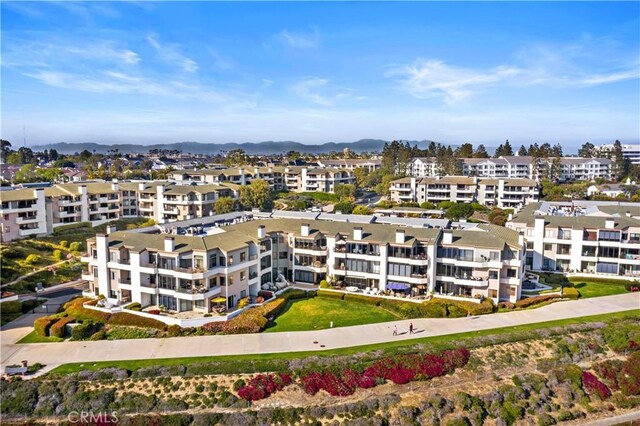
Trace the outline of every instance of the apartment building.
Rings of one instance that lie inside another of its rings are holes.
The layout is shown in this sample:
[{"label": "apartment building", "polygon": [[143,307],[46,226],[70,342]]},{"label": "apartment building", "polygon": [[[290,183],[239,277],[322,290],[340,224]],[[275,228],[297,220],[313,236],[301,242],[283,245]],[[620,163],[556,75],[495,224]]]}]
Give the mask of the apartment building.
[{"label": "apartment building", "polygon": [[344,169],[353,171],[358,168],[362,168],[370,172],[380,169],[382,166],[382,161],[377,159],[324,159],[316,161],[319,166],[325,168]]},{"label": "apartment building", "polygon": [[434,292],[445,297],[490,297],[497,301],[515,301],[520,297],[525,252],[524,239],[515,231],[491,225],[475,225],[467,229],[445,229],[391,225],[386,223],[374,223],[376,217],[370,217],[370,223],[355,223],[303,218],[264,218],[222,227],[207,228],[202,235],[174,235],[159,232],[110,232],[87,241],[87,254],[81,259],[89,264],[89,269],[82,276],[90,282],[92,294],[101,294],[116,302],[138,301],[145,306],[161,304],[175,311],[209,312],[218,297],[225,297],[227,308],[234,308],[240,298],[256,295],[261,286],[282,275],[295,282],[316,284],[324,278],[354,287],[397,291],[412,296]]},{"label": "apartment building", "polygon": [[530,270],[557,271],[568,273],[629,277],[640,277],[640,211],[637,204],[628,203],[576,201],[572,203],[553,203],[547,202],[531,204],[514,216],[507,224],[509,228],[524,233],[527,246],[526,265]]},{"label": "apartment building", "polygon": [[514,208],[518,209],[527,204],[538,201],[540,189],[536,181],[522,178],[487,179],[475,177],[454,176],[420,178],[408,177],[390,182],[390,197],[393,202],[416,202],[420,204],[426,202],[437,204],[443,201],[464,202],[477,202],[487,206],[495,206],[503,208]]},{"label": "apartment building", "polygon": [[430,177],[437,176],[440,174],[437,167],[435,158],[427,158],[423,157],[413,159],[410,168],[412,169],[408,172],[414,177]]},{"label": "apartment building", "polygon": [[[494,178],[518,178],[533,179],[546,176],[551,168],[554,158],[546,160],[540,159],[537,165],[533,165],[533,158],[529,156],[502,156],[498,158],[468,158],[462,159],[462,175],[467,176]],[[592,180],[598,178],[611,179],[611,160],[604,158],[592,158],[562,157],[560,161],[560,169],[558,175],[558,181],[577,181]],[[434,158],[417,158],[413,160],[410,172],[413,177],[423,177],[438,176],[438,170]]]},{"label": "apartment building", "polygon": [[267,181],[272,189],[276,191],[286,190],[296,192],[314,191],[319,192],[333,192],[336,185],[343,184],[355,184],[355,176],[351,168],[313,168],[297,166],[288,167],[263,167],[214,170],[175,171],[170,174],[170,179],[182,182],[202,182],[222,184],[226,185],[230,183],[242,186],[250,184],[253,179],[261,179]]},{"label": "apartment building", "polygon": [[[640,144],[622,144],[622,153],[624,158],[628,158],[632,164],[640,165]],[[614,148],[613,144],[607,144],[596,147],[596,151],[601,155],[607,154],[612,152]]]},{"label": "apartment building", "polygon": [[47,222],[45,204],[45,195],[43,189],[39,188],[37,189],[6,190],[0,191],[0,241],[6,242],[25,237],[32,236],[43,235],[47,233]]}]

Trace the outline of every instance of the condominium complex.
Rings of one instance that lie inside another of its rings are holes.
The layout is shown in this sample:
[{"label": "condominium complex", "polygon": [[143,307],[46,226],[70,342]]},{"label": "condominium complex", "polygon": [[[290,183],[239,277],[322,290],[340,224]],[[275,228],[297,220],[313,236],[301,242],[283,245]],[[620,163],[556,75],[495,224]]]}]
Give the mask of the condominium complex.
[{"label": "condominium complex", "polygon": [[557,271],[568,273],[605,275],[627,277],[640,277],[640,209],[637,204],[628,203],[575,201],[570,203],[560,202],[547,202],[530,204],[509,221],[507,227],[524,233],[527,246],[526,264],[528,269],[534,270]]},{"label": "condominium complex", "polygon": [[[495,178],[523,178],[532,179],[544,177],[552,167],[553,159],[539,159],[536,166],[531,156],[502,156],[498,158],[467,158],[461,159],[462,172],[463,176],[473,176]],[[559,164],[558,181],[575,181],[592,180],[598,178],[611,179],[611,160],[604,158],[590,158],[562,157]],[[416,158],[412,161],[409,173],[415,177],[434,177],[441,174],[435,158]]]},{"label": "condominium complex", "polygon": [[330,159],[326,160],[318,160],[318,165],[321,167],[326,167],[340,169],[354,170],[358,168],[362,168],[370,172],[381,169],[382,165],[382,161],[377,159],[338,159],[332,160]]},{"label": "condominium complex", "polygon": [[168,177],[172,180],[186,182],[203,182],[223,184],[230,183],[240,185],[246,185],[255,179],[261,179],[267,181],[272,189],[277,191],[286,190],[296,192],[305,192],[309,191],[320,192],[333,192],[336,185],[345,184],[355,184],[355,177],[351,168],[335,168],[331,167],[325,168],[312,168],[296,166],[290,167],[246,168],[215,170],[180,170],[172,172]]},{"label": "condominium complex", "polygon": [[520,298],[525,256],[524,238],[515,231],[491,225],[470,224],[464,229],[429,228],[424,220],[421,227],[377,223],[375,216],[360,216],[354,224],[347,216],[303,213],[289,217],[278,217],[278,213],[261,215],[226,226],[218,226],[215,216],[203,222],[195,235],[183,235],[188,228],[178,223],[172,224],[173,233],[165,233],[159,228],[151,232],[110,232],[88,240],[86,256],[81,259],[89,264],[89,270],[82,275],[90,282],[93,295],[103,294],[115,302],[132,301],[148,305],[162,305],[177,311],[209,312],[216,300],[223,297],[228,308],[234,308],[240,298],[257,295],[260,288],[281,276],[295,282],[316,284],[323,278],[355,287],[397,291],[412,295],[436,293],[446,297],[489,297],[497,301],[515,301]]},{"label": "condominium complex", "polygon": [[407,177],[390,182],[390,196],[392,201],[401,202],[415,202],[419,203],[428,202],[436,204],[443,201],[464,202],[477,202],[484,205],[518,209],[532,202],[538,201],[540,189],[536,181],[530,179],[516,178],[497,179],[459,176],[448,176],[444,177],[421,178]]},{"label": "condominium complex", "polygon": [[[632,164],[640,165],[640,144],[622,144],[622,153],[624,158],[628,158]],[[611,153],[614,148],[613,144],[607,144],[596,147],[596,151],[601,155],[605,153]]]},{"label": "condominium complex", "polygon": [[168,182],[157,181],[155,182],[118,182],[102,183],[96,182],[59,184],[44,188],[11,190],[0,191],[0,233],[1,241],[8,241],[32,235],[43,235],[51,233],[57,227],[75,223],[88,222],[93,226],[126,217],[147,217],[161,223],[209,216],[213,214],[213,205],[220,196],[238,197],[238,186],[231,184],[178,185]]}]

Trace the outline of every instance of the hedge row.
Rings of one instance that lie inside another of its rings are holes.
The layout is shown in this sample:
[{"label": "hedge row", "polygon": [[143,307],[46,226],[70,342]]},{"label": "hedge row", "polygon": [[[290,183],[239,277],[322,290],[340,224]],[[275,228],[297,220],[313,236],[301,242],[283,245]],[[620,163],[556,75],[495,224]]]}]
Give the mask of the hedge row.
[{"label": "hedge row", "polygon": [[64,231],[70,230],[72,229],[87,228],[91,229],[92,227],[91,222],[82,222],[78,223],[75,223],[67,225],[62,225],[57,227],[53,229],[53,233],[56,234],[62,233]]},{"label": "hedge row", "polygon": [[51,337],[55,337],[62,338],[65,336],[65,326],[70,323],[75,321],[75,318],[68,316],[62,318],[57,321],[51,326],[49,331]]},{"label": "hedge row", "polygon": [[86,321],[76,326],[72,330],[72,338],[75,340],[83,340],[88,339],[94,334],[102,328],[102,324],[91,321]]},{"label": "hedge row", "polygon": [[164,330],[168,327],[165,323],[158,320],[137,315],[125,312],[117,312],[119,313],[112,314],[108,320],[108,325],[136,326],[136,327],[153,328],[161,330]]},{"label": "hedge row", "polygon": [[562,296],[565,298],[573,299],[577,299],[581,296],[579,292],[576,288],[570,287],[566,288],[563,288],[562,292]]},{"label": "hedge row", "polygon": [[60,319],[53,316],[49,317],[43,317],[39,318],[34,321],[34,326],[35,332],[39,335],[43,337],[48,337],[51,326],[56,323]]},{"label": "hedge row", "polygon": [[433,318],[456,317],[463,317],[469,314],[474,315],[478,315],[492,313],[495,307],[492,301],[487,298],[480,304],[472,302],[457,301],[434,298],[426,302],[419,303],[409,302],[378,297],[373,297],[355,293],[343,293],[328,291],[318,290],[318,296],[343,300],[381,307],[391,311],[405,318],[412,318],[429,317]]},{"label": "hedge row", "polygon": [[515,303],[515,308],[525,308],[533,306],[542,303],[562,298],[562,296],[557,294],[553,294],[551,295],[544,295],[532,297],[525,298],[520,300]]},{"label": "hedge row", "polygon": [[107,313],[83,307],[83,304],[92,300],[88,298],[80,297],[72,300],[63,305],[63,310],[75,318],[79,320],[91,320],[96,322],[107,323],[111,314]]}]

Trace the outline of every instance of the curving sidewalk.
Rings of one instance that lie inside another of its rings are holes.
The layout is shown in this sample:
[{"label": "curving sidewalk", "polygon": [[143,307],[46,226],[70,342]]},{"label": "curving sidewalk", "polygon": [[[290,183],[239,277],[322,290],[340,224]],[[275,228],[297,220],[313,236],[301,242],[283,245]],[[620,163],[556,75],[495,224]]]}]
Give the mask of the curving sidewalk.
[{"label": "curving sidewalk", "polygon": [[[640,308],[640,292],[556,303],[536,309],[472,317],[449,319],[435,319],[427,318],[312,331],[215,336],[182,337],[158,339],[19,344],[14,343],[33,329],[22,321],[22,325],[0,333],[2,366],[18,363],[22,360],[27,360],[31,363],[39,362],[51,367],[64,363],[207,356],[310,351],[333,349],[380,343],[397,340],[404,340],[521,325],[593,315],[620,312]],[[406,332],[411,322],[417,332],[411,335]],[[399,336],[392,336],[393,325],[398,325]]]}]

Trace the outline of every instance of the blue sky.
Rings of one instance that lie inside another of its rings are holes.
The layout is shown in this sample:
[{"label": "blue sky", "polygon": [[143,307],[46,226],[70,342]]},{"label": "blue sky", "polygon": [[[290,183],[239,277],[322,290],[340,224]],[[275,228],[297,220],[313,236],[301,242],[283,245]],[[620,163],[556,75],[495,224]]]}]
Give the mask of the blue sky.
[{"label": "blue sky", "polygon": [[567,149],[586,142],[637,141],[640,134],[640,2],[532,3],[513,2],[477,3],[289,2],[285,3],[155,2],[22,2],[2,1],[2,138],[21,144],[24,124],[28,145],[57,142],[137,143],[141,144],[192,141],[220,143],[286,140],[313,143],[371,138],[420,140],[430,139],[453,144],[468,142],[496,145],[508,138],[513,144],[537,142],[562,143]]}]

